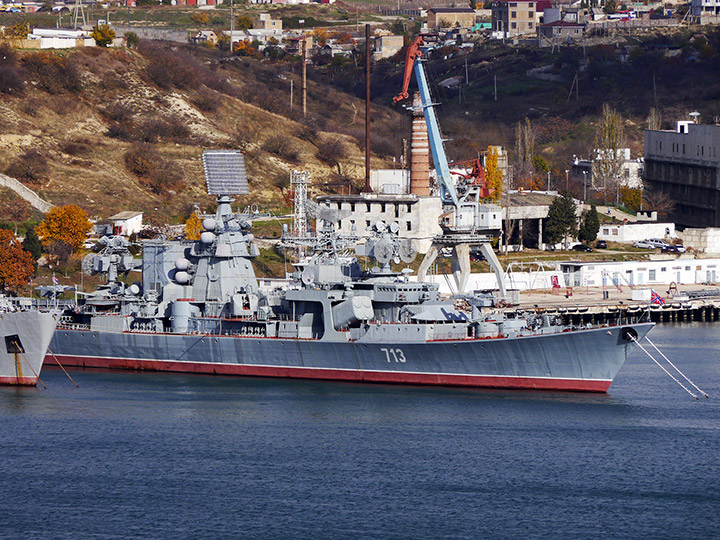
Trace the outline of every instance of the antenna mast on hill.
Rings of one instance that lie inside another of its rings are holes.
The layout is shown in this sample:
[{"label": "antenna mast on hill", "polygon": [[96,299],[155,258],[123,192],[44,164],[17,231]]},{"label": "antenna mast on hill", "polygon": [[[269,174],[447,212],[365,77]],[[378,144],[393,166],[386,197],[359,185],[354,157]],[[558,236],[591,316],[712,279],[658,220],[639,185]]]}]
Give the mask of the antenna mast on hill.
[{"label": "antenna mast on hill", "polygon": [[[87,22],[83,5],[81,0],[76,0],[74,7],[74,17],[73,28],[81,28],[87,25]],[[82,24],[78,25],[79,21]]]}]

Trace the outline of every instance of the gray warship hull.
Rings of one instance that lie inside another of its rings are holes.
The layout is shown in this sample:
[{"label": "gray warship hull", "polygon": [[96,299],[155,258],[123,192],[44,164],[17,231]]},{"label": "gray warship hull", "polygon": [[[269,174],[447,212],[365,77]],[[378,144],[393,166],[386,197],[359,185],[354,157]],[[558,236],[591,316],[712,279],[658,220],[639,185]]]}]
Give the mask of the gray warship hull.
[{"label": "gray warship hull", "polygon": [[411,340],[374,342],[362,340],[343,343],[309,339],[286,339],[255,336],[126,332],[107,332],[84,329],[59,328],[53,338],[50,348],[64,365],[92,368],[105,368],[227,375],[319,379],[363,382],[602,392],[606,391],[621,368],[633,343],[629,336],[641,340],[652,327],[652,322],[574,330],[557,333],[507,337],[440,340]]},{"label": "gray warship hull", "polygon": [[48,347],[57,323],[55,315],[51,313],[35,311],[14,311],[10,312],[0,312],[0,337],[2,341],[0,345],[0,385],[14,385],[33,386],[37,383]]}]

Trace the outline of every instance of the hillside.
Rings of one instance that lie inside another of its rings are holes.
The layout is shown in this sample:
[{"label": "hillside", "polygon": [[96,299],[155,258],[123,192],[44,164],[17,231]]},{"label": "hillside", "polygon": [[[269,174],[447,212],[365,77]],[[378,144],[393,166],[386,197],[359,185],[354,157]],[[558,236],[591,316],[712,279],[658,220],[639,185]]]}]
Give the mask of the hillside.
[{"label": "hillside", "polygon": [[[286,185],[292,168],[309,170],[316,190],[348,190],[364,179],[364,105],[361,99],[309,82],[307,119],[302,116],[298,64],[274,65],[237,57],[230,58],[217,51],[142,41],[137,50],[92,48],[53,52],[0,51],[0,171],[17,178],[53,204],[76,203],[100,218],[125,209],[144,210],[149,221],[161,223],[185,219],[195,203],[203,207],[212,202],[206,195],[200,157],[203,148],[241,148],[245,153],[252,195],[239,199],[239,206],[255,203],[262,209],[284,206],[280,188]],[[402,124],[404,116],[384,107],[373,107],[373,126],[378,132],[391,133],[393,127]],[[29,218],[32,212],[21,203],[0,205],[0,219],[15,221]],[[294,87],[294,105],[290,110],[290,80]],[[381,158],[373,158],[373,168],[386,164]]]}]

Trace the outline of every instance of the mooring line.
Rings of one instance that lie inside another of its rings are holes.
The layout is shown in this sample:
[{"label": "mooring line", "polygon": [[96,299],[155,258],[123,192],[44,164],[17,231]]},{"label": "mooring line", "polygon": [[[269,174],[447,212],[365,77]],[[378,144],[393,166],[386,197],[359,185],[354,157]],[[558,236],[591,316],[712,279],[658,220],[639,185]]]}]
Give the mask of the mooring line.
[{"label": "mooring line", "polygon": [[38,382],[42,385],[44,389],[47,389],[46,385],[43,382],[40,378],[39,375],[34,369],[32,365],[27,358],[22,350],[21,344],[15,341],[14,340],[14,345],[18,348],[19,352],[37,379]]},{"label": "mooring line", "polygon": [[678,384],[688,393],[697,400],[700,398],[691,391],[684,385],[663,366],[644,348],[634,336],[630,335],[630,339],[641,348],[641,350],[647,354],[650,359],[654,362],[669,376]]},{"label": "mooring line", "polygon": [[707,398],[709,398],[709,395],[701,389],[680,370],[647,336],[645,338],[655,349],[684,379],[689,383],[699,392]]},{"label": "mooring line", "polygon": [[77,388],[79,388],[78,384],[77,384],[62,365],[57,358],[50,348],[48,346],[48,351],[52,356],[56,362],[61,368],[66,375],[76,387]]}]

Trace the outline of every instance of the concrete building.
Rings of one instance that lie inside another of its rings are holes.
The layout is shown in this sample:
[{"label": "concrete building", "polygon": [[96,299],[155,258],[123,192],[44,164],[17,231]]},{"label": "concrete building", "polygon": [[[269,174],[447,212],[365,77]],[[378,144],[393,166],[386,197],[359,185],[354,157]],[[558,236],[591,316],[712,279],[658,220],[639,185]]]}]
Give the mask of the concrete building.
[{"label": "concrete building", "polygon": [[369,236],[368,228],[380,220],[389,223],[397,222],[400,228],[400,237],[413,239],[419,252],[424,253],[428,250],[434,237],[442,232],[438,223],[438,219],[443,210],[439,197],[420,197],[414,194],[387,195],[383,194],[362,194],[360,195],[333,195],[317,197],[318,203],[327,205],[331,208],[350,211],[352,215],[340,222],[339,233],[344,234],[356,234],[362,238]]},{"label": "concrete building", "polygon": [[[622,148],[617,151],[623,158],[623,163],[619,181],[619,186],[626,186],[637,190],[643,186],[643,180],[644,162],[643,158],[631,158],[630,148]],[[595,156],[592,160],[574,157],[570,171],[570,176],[574,179],[587,182],[588,189],[593,189],[600,190],[604,188],[610,189],[614,186],[603,186],[601,181],[597,181],[593,178],[592,169],[593,161],[602,160],[604,152],[596,148]]]},{"label": "concrete building", "polygon": [[124,211],[110,217],[109,219],[112,223],[113,227],[113,233],[116,234],[127,236],[137,233],[142,230],[143,226],[142,222],[143,214],[142,212],[130,211]]},{"label": "concrete building", "polygon": [[692,0],[690,10],[692,16],[700,19],[706,17],[715,17],[720,18],[720,0]]},{"label": "concrete building", "polygon": [[253,27],[256,29],[269,30],[282,31],[282,19],[272,19],[269,13],[260,13],[256,21],[254,22]]},{"label": "concrete building", "polygon": [[492,31],[499,33],[504,37],[513,37],[526,34],[536,34],[536,0],[497,0],[492,3]]},{"label": "concrete building", "polygon": [[468,7],[435,7],[428,10],[428,17],[427,26],[432,29],[441,28],[447,28],[456,27],[470,29],[475,23],[475,10]]},{"label": "concrete building", "polygon": [[672,283],[679,285],[711,283],[716,283],[719,275],[720,259],[696,259],[688,257],[668,258],[663,260],[610,262],[602,261],[571,261],[558,263],[558,268],[565,278],[565,286],[582,287],[604,286],[609,287],[618,286],[622,287],[633,286],[666,286]]},{"label": "concrete building", "polygon": [[676,130],[660,131],[646,130],[644,135],[645,169],[644,177],[646,189],[664,192],[675,201],[675,209],[670,217],[677,225],[687,227],[720,227],[720,125],[701,125],[687,121],[677,123]]},{"label": "concrete building", "polygon": [[191,38],[194,43],[209,43],[215,46],[218,42],[218,37],[214,31],[210,30],[200,30]]},{"label": "concrete building", "polygon": [[374,38],[374,42],[373,59],[377,61],[378,60],[389,58],[393,56],[403,48],[404,44],[404,37],[396,35],[382,35]]},{"label": "concrete building", "polygon": [[563,21],[554,21],[554,22],[543,24],[538,27],[538,35],[550,39],[561,39],[566,40],[571,39],[575,39],[583,37],[584,31],[584,25],[582,24]]},{"label": "concrete building", "polygon": [[614,224],[602,223],[597,238],[603,240],[624,243],[634,243],[632,242],[654,238],[665,239],[669,240],[677,237],[674,223],[640,222],[633,223],[620,223]]}]

